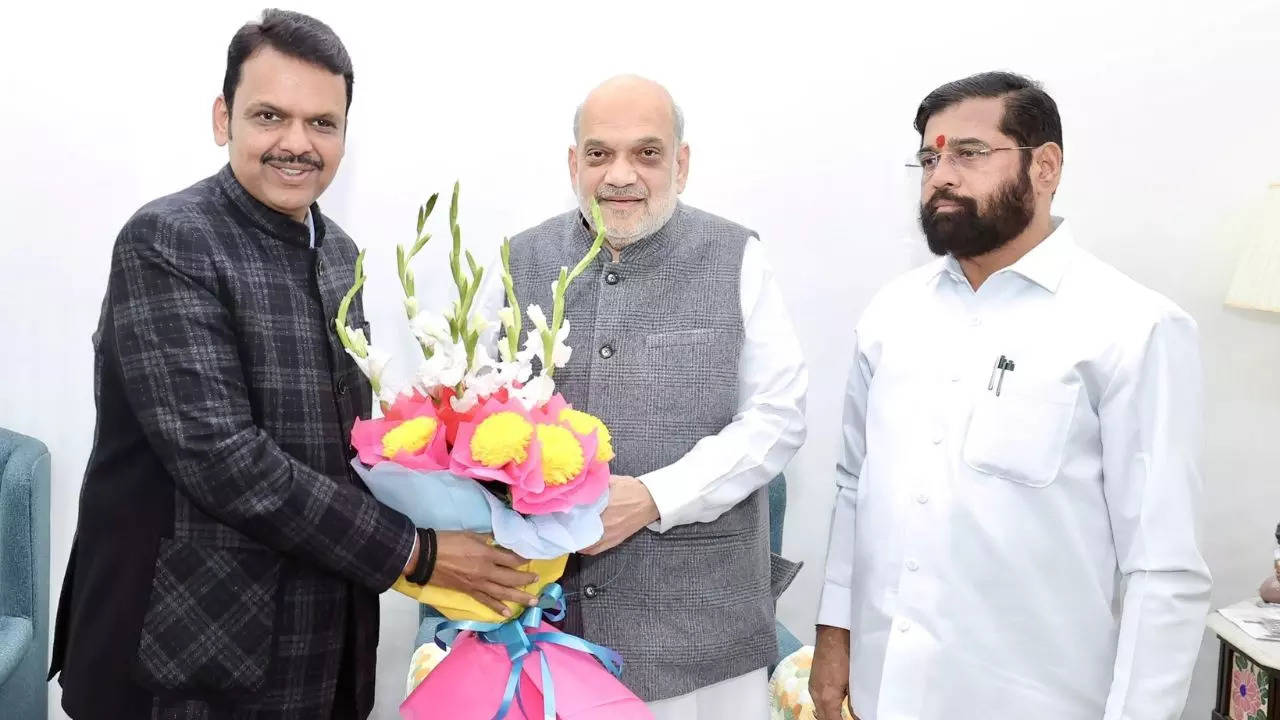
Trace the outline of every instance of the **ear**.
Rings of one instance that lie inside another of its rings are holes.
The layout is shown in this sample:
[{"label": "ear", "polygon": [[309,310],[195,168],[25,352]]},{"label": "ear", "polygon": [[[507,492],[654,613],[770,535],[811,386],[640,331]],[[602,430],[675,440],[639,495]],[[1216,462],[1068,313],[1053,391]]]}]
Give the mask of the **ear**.
[{"label": "ear", "polygon": [[219,95],[214,102],[212,112],[212,118],[214,138],[217,145],[221,147],[227,145],[231,138],[229,109],[223,96]]},{"label": "ear", "polygon": [[676,173],[676,190],[678,195],[684,191],[687,181],[689,169],[690,153],[690,145],[686,142],[681,144],[676,157],[677,168]]},{"label": "ear", "polygon": [[577,150],[576,144],[568,147],[568,167],[572,186],[576,196],[578,184],[578,173]]},{"label": "ear", "polygon": [[1030,173],[1033,184],[1049,195],[1055,194],[1061,179],[1063,152],[1061,146],[1054,142],[1049,142],[1034,151]]}]

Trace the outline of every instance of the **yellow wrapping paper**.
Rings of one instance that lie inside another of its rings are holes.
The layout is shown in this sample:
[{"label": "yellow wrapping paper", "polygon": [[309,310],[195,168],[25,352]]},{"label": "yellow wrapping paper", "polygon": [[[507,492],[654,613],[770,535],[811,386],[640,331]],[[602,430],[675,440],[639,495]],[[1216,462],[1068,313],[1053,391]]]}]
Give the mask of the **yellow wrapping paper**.
[{"label": "yellow wrapping paper", "polygon": [[[394,589],[424,604],[430,605],[450,620],[468,620],[499,623],[511,619],[506,618],[462,592],[430,585],[417,585],[401,576],[393,586]],[[556,558],[544,560],[531,560],[518,570],[538,574],[536,582],[521,588],[525,592],[537,597],[544,587],[557,580],[563,575],[569,555],[563,555]],[[516,618],[526,608],[514,602],[504,602]]]}]

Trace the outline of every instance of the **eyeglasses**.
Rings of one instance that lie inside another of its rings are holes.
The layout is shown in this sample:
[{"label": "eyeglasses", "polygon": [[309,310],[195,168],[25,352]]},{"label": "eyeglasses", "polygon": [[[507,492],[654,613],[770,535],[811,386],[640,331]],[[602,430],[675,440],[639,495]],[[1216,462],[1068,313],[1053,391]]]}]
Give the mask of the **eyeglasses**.
[{"label": "eyeglasses", "polygon": [[926,177],[934,172],[943,158],[947,158],[954,168],[965,170],[973,170],[982,167],[994,152],[1008,151],[1034,150],[1041,146],[1025,146],[992,148],[982,144],[967,144],[940,151],[922,150],[913,155],[906,163],[907,167],[920,169]]}]

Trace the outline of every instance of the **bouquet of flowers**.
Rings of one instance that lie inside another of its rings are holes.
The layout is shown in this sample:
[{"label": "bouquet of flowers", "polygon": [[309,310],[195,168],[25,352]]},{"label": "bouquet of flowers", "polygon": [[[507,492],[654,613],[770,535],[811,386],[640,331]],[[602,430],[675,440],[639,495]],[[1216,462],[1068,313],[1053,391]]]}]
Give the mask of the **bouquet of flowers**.
[{"label": "bouquet of flowers", "polygon": [[[407,321],[423,358],[407,385],[393,389],[386,381],[391,354],[371,345],[362,330],[347,326],[349,304],[364,285],[363,252],[356,261],[355,283],[340,305],[334,327],[342,344],[369,380],[382,408],[382,418],[356,421],[350,437],[358,456],[353,465],[377,500],[406,514],[418,527],[492,534],[495,543],[531,560],[523,569],[539,577],[526,591],[538,598],[538,606],[526,609],[509,602],[510,620],[463,593],[400,578],[395,589],[435,608],[449,620],[438,627],[434,641],[448,653],[400,706],[407,719],[586,718],[608,713],[616,720],[651,717],[643,703],[617,680],[623,662],[613,651],[560,632],[543,620],[562,617],[565,601],[558,581],[569,554],[589,546],[604,533],[600,516],[608,501],[609,463],[614,456],[609,431],[599,419],[571,407],[555,390],[554,372],[571,358],[563,303],[567,286],[591,264],[605,239],[599,207],[591,207],[597,235],[589,253],[571,270],[563,267],[553,287],[550,317],[536,304],[521,312],[511,276],[509,239],[502,244],[502,282],[507,304],[499,313],[496,360],[482,340],[493,323],[474,308],[485,271],[461,245],[456,183],[448,217],[453,243],[448,268],[458,296],[443,314],[419,308],[411,262],[432,237],[424,230],[439,197],[434,195],[418,211],[416,242],[409,248],[397,246],[397,265]],[[519,344],[526,314],[531,327]]]}]

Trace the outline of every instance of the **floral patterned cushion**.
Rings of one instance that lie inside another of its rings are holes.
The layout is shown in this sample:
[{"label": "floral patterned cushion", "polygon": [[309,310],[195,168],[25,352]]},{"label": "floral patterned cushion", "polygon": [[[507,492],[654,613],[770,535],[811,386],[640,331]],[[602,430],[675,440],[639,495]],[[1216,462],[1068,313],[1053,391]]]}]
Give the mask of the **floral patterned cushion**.
[{"label": "floral patterned cushion", "polygon": [[[815,720],[814,707],[808,690],[808,686],[814,650],[813,646],[804,646],[781,661],[773,673],[770,683],[770,694],[771,720]],[[852,720],[852,715],[846,703],[842,713],[843,720]]]},{"label": "floral patterned cushion", "polygon": [[406,697],[413,692],[426,676],[437,667],[446,655],[448,651],[440,649],[434,642],[426,642],[417,648],[412,656],[407,678],[406,691]]}]

